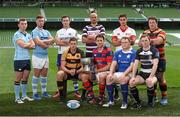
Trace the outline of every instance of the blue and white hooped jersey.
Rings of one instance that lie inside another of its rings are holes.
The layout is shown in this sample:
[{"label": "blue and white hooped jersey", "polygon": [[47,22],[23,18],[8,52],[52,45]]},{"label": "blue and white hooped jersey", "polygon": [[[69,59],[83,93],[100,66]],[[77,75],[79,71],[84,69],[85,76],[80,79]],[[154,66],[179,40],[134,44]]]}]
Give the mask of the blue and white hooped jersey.
[{"label": "blue and white hooped jersey", "polygon": [[[41,40],[47,40],[49,36],[50,37],[51,36],[50,32],[46,30],[43,29],[41,30],[36,27],[32,32],[32,37],[34,41],[35,38],[39,38]],[[34,55],[38,57],[46,57],[48,55],[48,51],[47,48],[45,49],[41,47],[38,45],[36,45],[34,50],[33,51],[33,55]]]},{"label": "blue and white hooped jersey", "polygon": [[113,59],[113,61],[117,61],[118,67],[118,72],[125,72],[125,70],[129,67],[132,62],[134,62],[136,54],[136,50],[132,49],[126,52],[122,50],[119,50],[115,52]]},{"label": "blue and white hooped jersey", "polygon": [[23,43],[27,43],[32,39],[30,34],[28,33],[24,33],[26,34],[22,33],[19,29],[18,31],[14,33],[13,37],[12,41],[13,39],[13,43],[15,48],[14,60],[29,60],[30,59],[29,50],[25,48],[23,48],[16,43],[17,41],[17,40],[21,39],[21,40],[25,42]]}]

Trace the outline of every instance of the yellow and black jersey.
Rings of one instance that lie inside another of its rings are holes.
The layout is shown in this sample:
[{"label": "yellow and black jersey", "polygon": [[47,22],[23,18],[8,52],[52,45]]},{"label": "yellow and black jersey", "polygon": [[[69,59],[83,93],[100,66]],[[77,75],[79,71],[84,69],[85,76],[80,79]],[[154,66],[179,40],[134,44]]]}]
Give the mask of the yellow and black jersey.
[{"label": "yellow and black jersey", "polygon": [[78,48],[77,48],[75,53],[71,53],[70,49],[69,48],[65,50],[62,55],[61,61],[66,61],[65,67],[68,69],[79,69],[80,68],[82,64],[81,63],[81,58],[82,58],[84,54],[82,50]]}]

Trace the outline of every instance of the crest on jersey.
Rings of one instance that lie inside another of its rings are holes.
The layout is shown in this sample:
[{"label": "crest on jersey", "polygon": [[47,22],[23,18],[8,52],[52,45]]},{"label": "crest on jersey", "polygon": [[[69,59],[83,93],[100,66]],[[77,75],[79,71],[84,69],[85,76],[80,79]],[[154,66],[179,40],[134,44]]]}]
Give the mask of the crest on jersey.
[{"label": "crest on jersey", "polygon": [[128,53],[127,58],[130,58],[131,55],[129,54]]}]

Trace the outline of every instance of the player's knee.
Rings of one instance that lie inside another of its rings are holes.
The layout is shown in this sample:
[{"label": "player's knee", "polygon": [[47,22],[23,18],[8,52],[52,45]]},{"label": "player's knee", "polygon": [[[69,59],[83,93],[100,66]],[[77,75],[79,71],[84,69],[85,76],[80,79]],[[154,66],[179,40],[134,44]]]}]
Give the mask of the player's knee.
[{"label": "player's knee", "polygon": [[129,82],[129,86],[131,87],[135,87],[137,83],[136,83],[135,79],[131,79]]},{"label": "player's knee", "polygon": [[120,81],[121,84],[126,84],[127,83],[127,79],[125,78],[121,78]]},{"label": "player's knee", "polygon": [[152,80],[151,79],[147,79],[146,81],[146,85],[149,87],[153,87],[154,85]]},{"label": "player's knee", "polygon": [[99,83],[104,84],[105,84],[106,80],[106,78],[104,77],[99,77]]},{"label": "player's knee", "polygon": [[57,76],[57,80],[63,80],[64,75],[64,71],[58,71]]}]

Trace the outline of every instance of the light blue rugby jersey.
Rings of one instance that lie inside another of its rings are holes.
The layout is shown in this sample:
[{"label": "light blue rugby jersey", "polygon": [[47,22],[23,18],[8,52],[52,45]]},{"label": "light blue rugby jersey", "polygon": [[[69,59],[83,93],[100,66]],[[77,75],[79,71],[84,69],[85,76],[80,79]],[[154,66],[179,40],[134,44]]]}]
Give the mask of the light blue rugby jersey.
[{"label": "light blue rugby jersey", "polygon": [[26,33],[27,34],[23,34],[19,29],[16,33],[15,32],[13,38],[13,42],[15,49],[14,60],[29,60],[30,59],[29,50],[30,49],[26,49],[19,46],[16,42],[17,40],[21,39],[26,43],[27,43],[32,39],[30,34]]},{"label": "light blue rugby jersey", "polygon": [[[33,40],[38,37],[40,40],[47,40],[49,36],[50,37],[51,36],[50,32],[46,30],[42,29],[43,30],[40,30],[36,27],[32,32],[32,36]],[[33,55],[37,56],[38,57],[47,57],[48,53],[47,47],[46,49],[42,48],[38,45],[36,45],[34,50],[33,51]]]},{"label": "light blue rugby jersey", "polygon": [[125,53],[122,49],[117,51],[116,51],[113,58],[113,61],[117,61],[118,65],[118,72],[125,72],[126,69],[130,66],[131,62],[134,62],[136,54],[136,50],[132,49],[130,51],[126,52]]}]

